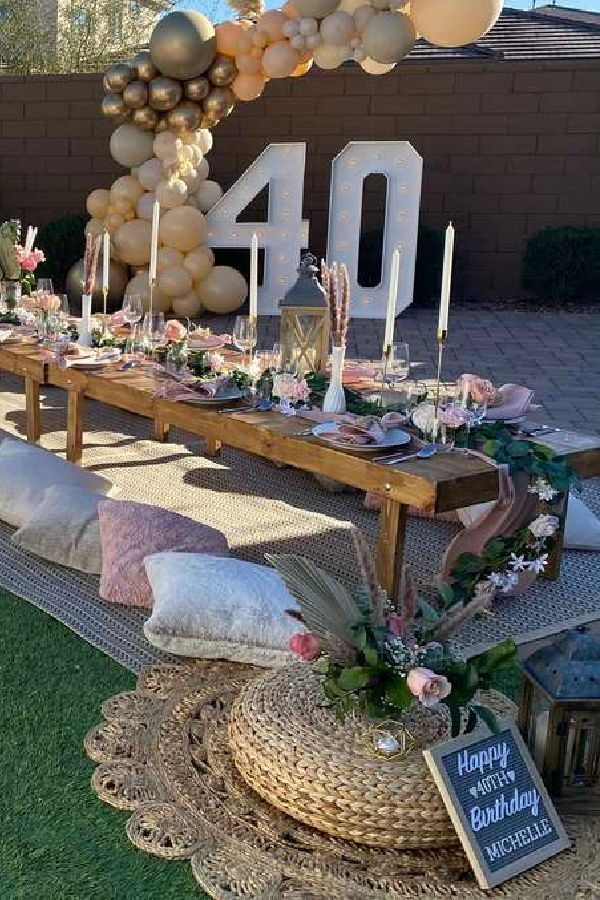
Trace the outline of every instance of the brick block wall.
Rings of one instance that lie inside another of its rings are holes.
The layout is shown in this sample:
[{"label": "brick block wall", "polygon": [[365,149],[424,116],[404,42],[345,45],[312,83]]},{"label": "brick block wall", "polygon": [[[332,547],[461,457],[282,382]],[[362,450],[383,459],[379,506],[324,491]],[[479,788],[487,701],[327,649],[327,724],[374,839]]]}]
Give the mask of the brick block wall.
[{"label": "brick block wall", "polygon": [[[520,295],[521,258],[527,236],[548,225],[600,225],[600,60],[552,63],[440,62],[429,66],[408,62],[384,77],[367,76],[354,66],[331,72],[319,71],[302,78],[271,82],[260,100],[238,106],[234,114],[215,129],[215,145],[210,157],[212,176],[228,187],[270,141],[307,141],[305,216],[311,220],[311,249],[320,254],[325,246],[331,159],[351,140],[409,140],[424,158],[422,222],[440,228],[451,218],[458,228],[457,292],[466,297],[512,297]],[[107,145],[113,125],[100,117],[101,81],[98,75],[0,77],[0,217],[20,216],[27,223],[41,223],[63,213],[83,211],[86,194],[95,187],[106,186],[122,171],[110,158]],[[378,191],[365,192],[365,227],[377,227],[381,217]]]}]

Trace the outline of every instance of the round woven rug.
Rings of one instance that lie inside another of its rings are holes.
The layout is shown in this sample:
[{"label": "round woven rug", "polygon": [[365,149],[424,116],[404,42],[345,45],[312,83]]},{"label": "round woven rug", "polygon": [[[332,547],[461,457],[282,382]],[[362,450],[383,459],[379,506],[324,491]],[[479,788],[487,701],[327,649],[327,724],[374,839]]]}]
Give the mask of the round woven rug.
[{"label": "round woven rug", "polygon": [[[252,667],[222,662],[199,661],[189,664],[148,667],[139,677],[137,690],[108,699],[101,708],[105,721],[85,737],[86,754],[99,765],[92,777],[92,787],[103,801],[119,809],[133,811],[126,828],[130,841],[138,848],[163,858],[190,859],[197,883],[216,900],[379,900],[385,898],[485,898],[491,895],[477,888],[462,850],[388,851],[363,847],[323,835],[281,813],[248,788],[233,765],[227,742],[227,721],[231,704],[245,683],[263,672]],[[494,896],[513,898],[591,898],[600,896],[600,821],[575,818],[565,823],[574,842],[573,848],[492,892]]]}]

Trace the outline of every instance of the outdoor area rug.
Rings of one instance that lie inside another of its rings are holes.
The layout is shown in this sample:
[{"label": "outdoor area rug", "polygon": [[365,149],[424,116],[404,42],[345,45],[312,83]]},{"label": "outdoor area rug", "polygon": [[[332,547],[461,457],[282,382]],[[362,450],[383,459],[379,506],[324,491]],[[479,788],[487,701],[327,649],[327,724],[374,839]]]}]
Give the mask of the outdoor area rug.
[{"label": "outdoor area rug", "polygon": [[[336,576],[346,580],[355,569],[349,523],[359,527],[374,548],[379,516],[364,509],[360,492],[329,494],[310,475],[288,468],[280,468],[258,458],[225,448],[218,460],[202,457],[202,441],[174,430],[168,445],[148,440],[150,421],[100,404],[88,402],[83,465],[111,479],[120,489],[119,497],[160,505],[204,522],[225,532],[234,556],[263,564],[265,552],[293,552],[305,555]],[[168,657],[149,646],[141,630],[148,611],[105,603],[98,598],[98,578],[44,562],[11,544],[11,527],[0,524],[0,585],[50,614],[83,638],[134,672]],[[496,602],[493,615],[467,624],[458,636],[464,649],[471,655],[509,635],[521,644],[600,617],[600,596],[593,586],[600,583],[600,554],[566,552],[561,578],[555,582],[539,580],[524,597]],[[441,555],[459,526],[411,517],[409,523],[406,556],[409,567],[422,589],[427,590],[440,565]],[[43,447],[63,454],[65,449],[66,393],[55,389],[43,389]],[[4,374],[0,378],[0,423],[7,432],[23,437],[25,427],[24,399],[21,380]],[[600,511],[600,489],[597,483],[586,483],[582,497],[596,512]]]}]

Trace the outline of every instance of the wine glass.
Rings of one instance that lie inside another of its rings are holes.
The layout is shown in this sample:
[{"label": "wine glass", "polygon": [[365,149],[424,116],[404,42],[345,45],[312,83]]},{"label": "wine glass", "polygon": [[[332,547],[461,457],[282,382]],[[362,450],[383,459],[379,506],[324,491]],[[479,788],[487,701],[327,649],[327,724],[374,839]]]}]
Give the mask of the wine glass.
[{"label": "wine glass", "polygon": [[271,356],[272,368],[274,372],[279,371],[281,367],[282,355],[282,350],[281,343],[275,342],[272,347]]},{"label": "wine glass", "polygon": [[143,314],[143,310],[142,299],[140,295],[132,294],[128,294],[124,296],[122,307],[123,319],[125,323],[132,325],[141,321]]},{"label": "wine glass", "polygon": [[153,313],[147,312],[144,317],[143,324],[143,333],[145,343],[150,353],[153,349],[164,341],[165,329],[165,320],[163,312]]},{"label": "wine glass", "polygon": [[247,354],[249,358],[257,342],[257,335],[256,322],[248,316],[237,316],[235,322],[233,337],[233,341],[236,346]]},{"label": "wine glass", "polygon": [[52,279],[46,278],[37,279],[36,285],[36,289],[38,293],[47,294],[53,294],[54,292]]},{"label": "wine glass", "polygon": [[388,365],[388,371],[391,377],[392,385],[395,386],[409,377],[410,373],[410,356],[408,343],[393,343],[392,350]]}]

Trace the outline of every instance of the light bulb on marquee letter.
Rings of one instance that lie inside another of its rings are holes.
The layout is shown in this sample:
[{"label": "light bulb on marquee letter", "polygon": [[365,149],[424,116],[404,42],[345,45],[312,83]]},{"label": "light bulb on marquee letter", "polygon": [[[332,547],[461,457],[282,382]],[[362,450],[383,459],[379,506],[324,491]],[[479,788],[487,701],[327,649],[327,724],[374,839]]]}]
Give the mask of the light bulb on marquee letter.
[{"label": "light bulb on marquee letter", "polygon": [[[302,143],[270,144],[207,214],[208,237],[211,248],[250,248],[253,234],[257,235],[258,243],[265,251],[263,284],[258,289],[258,315],[277,315],[279,300],[296,279],[302,249],[308,247],[309,223],[302,219],[302,210],[306,145]],[[258,195],[265,185],[269,186],[268,218],[266,223],[236,222],[237,218],[252,199]]]},{"label": "light bulb on marquee letter", "polygon": [[[412,303],[417,242],[422,172],[422,158],[407,141],[377,142],[350,142],[333,161],[330,192],[329,224],[327,262],[346,263],[351,281],[353,318],[385,318],[388,299],[393,255],[396,247],[403,246],[396,315]],[[360,287],[357,279],[364,179],[371,174],[383,174],[387,180],[387,195],[385,207],[385,218],[382,224],[383,236],[383,254],[381,283],[374,288]]]}]

